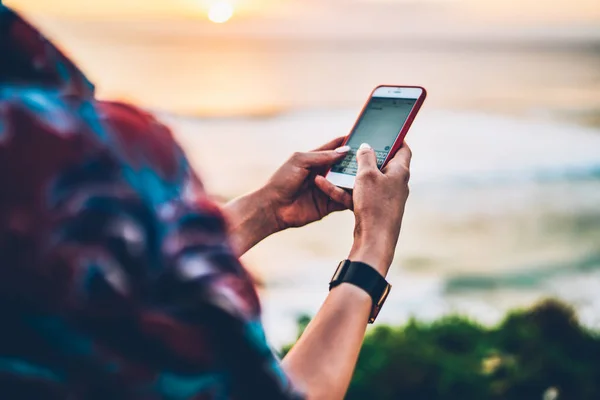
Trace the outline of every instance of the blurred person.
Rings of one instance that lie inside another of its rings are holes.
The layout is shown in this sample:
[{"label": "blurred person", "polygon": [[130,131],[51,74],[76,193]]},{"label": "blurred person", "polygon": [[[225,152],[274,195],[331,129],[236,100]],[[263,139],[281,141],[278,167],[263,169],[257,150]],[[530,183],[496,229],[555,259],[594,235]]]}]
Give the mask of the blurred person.
[{"label": "blurred person", "polygon": [[[381,304],[375,305],[373,289],[339,278],[345,267],[386,293],[390,289],[384,278],[392,261],[407,198],[410,150],[405,146],[382,172],[377,169],[374,151],[365,144],[357,154],[359,170],[353,194],[332,185],[319,174],[347,154],[340,137],[314,151],[294,154],[263,187],[220,208],[209,199],[168,129],[147,113],[127,104],[95,100],[94,87],[70,60],[18,15],[0,4],[0,271],[0,309],[3,325],[0,331],[0,391],[5,399],[226,399],[343,398],[348,387],[368,321],[373,321]],[[325,303],[295,346],[281,362],[271,353],[260,320],[259,300],[251,279],[237,258],[270,234],[292,227],[301,227],[345,208],[354,210],[356,222],[350,259],[336,275]]]}]

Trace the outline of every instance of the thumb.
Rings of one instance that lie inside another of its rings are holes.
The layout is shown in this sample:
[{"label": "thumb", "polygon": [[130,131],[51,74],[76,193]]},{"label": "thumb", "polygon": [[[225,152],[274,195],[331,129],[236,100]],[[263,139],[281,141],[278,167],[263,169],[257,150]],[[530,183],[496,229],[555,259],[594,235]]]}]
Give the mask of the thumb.
[{"label": "thumb", "polygon": [[377,162],[374,150],[373,150],[369,144],[363,143],[359,148],[356,156],[357,158],[358,170],[357,174],[363,171],[373,170],[377,171]]}]

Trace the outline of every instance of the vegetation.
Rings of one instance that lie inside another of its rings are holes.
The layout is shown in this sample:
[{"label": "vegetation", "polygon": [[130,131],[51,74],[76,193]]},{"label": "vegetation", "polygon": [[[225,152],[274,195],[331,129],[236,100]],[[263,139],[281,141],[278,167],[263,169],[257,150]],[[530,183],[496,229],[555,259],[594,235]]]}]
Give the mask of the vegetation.
[{"label": "vegetation", "polygon": [[[509,399],[513,400],[600,399],[600,335],[581,326],[571,308],[556,301],[547,301],[529,310],[512,312],[499,326],[488,328],[463,317],[449,317],[427,324],[412,320],[402,327],[377,326],[366,337],[347,398],[351,400],[425,399],[429,400],[444,399]],[[309,320],[304,316],[299,322],[301,332]]]}]

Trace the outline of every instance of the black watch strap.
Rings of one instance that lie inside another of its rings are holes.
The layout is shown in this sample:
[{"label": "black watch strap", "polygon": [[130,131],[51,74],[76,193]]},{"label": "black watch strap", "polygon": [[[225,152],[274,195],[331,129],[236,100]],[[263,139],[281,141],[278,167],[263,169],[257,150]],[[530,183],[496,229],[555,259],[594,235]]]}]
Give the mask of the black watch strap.
[{"label": "black watch strap", "polygon": [[371,297],[373,301],[373,306],[369,320],[369,324],[374,322],[390,291],[391,286],[380,273],[367,264],[360,262],[355,262],[348,260],[343,260],[339,265],[330,282],[329,289],[330,290],[344,282],[352,284],[366,291]]}]

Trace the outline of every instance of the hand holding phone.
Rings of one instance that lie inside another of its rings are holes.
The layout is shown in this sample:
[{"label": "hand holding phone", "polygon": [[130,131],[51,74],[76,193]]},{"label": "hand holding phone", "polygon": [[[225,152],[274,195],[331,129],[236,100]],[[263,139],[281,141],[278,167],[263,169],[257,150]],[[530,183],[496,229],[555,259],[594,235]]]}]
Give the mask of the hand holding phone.
[{"label": "hand holding phone", "polygon": [[355,218],[354,242],[351,253],[348,258],[354,261],[359,261],[369,264],[384,276],[392,262],[409,192],[408,187],[410,162],[412,154],[409,148],[405,144],[381,171],[378,168],[376,155],[373,149],[367,146],[360,147],[357,152],[358,171],[356,177],[356,184],[352,194]]},{"label": "hand holding phone", "polygon": [[426,91],[423,87],[400,86],[379,86],[372,93],[344,144],[350,146],[351,150],[343,160],[332,167],[326,176],[327,180],[340,187],[352,190],[354,186],[357,170],[356,152],[362,143],[368,143],[373,149],[376,156],[378,169],[382,169],[392,158],[401,147],[403,140],[426,97]]}]

